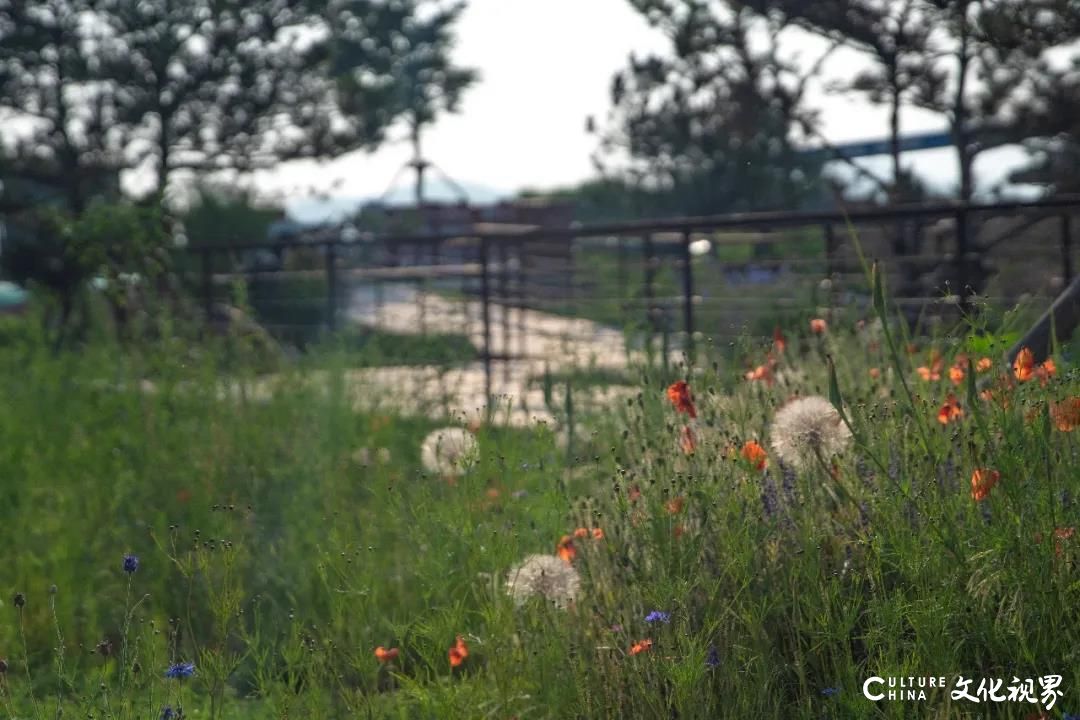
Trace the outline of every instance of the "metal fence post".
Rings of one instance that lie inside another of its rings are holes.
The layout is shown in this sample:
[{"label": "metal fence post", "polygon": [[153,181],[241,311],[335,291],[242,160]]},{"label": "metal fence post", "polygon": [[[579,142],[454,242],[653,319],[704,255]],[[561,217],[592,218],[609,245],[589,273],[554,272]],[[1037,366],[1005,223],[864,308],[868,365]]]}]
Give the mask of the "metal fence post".
[{"label": "metal fence post", "polygon": [[202,282],[202,296],[205,319],[208,323],[211,317],[213,298],[212,255],[210,248],[204,246],[201,250]]},{"label": "metal fence post", "polygon": [[683,285],[684,303],[683,310],[684,328],[686,335],[686,348],[689,361],[693,361],[694,355],[693,289],[693,276],[692,259],[690,249],[690,232],[683,232],[682,242],[683,268]]},{"label": "metal fence post", "polygon": [[968,260],[969,222],[968,212],[966,205],[958,208],[956,215],[956,253],[955,266],[959,270],[958,277],[959,286],[957,293],[959,299],[958,306],[962,313],[966,313],[969,306]]},{"label": "metal fence post", "polygon": [[485,382],[485,390],[486,406],[490,415],[491,410],[492,384],[491,320],[490,315],[490,289],[489,266],[489,240],[483,236],[480,241],[481,285],[482,316],[483,332],[483,355]]},{"label": "metal fence post", "polygon": [[518,313],[519,355],[524,359],[527,355],[526,316],[525,318],[527,294],[524,243],[520,241],[516,244],[518,303],[517,307]]},{"label": "metal fence post", "polygon": [[654,303],[655,249],[651,233],[646,233],[643,237],[644,265],[644,277],[645,283],[644,294],[648,336],[648,344],[651,345],[656,326],[656,319],[654,313]]},{"label": "metal fence post", "polygon": [[509,312],[510,308],[508,254],[507,240],[504,238],[499,240],[499,261],[500,265],[499,282],[499,292],[501,311],[502,356],[504,384],[509,385],[510,377],[510,365],[509,358],[511,353],[510,338],[510,319]]},{"label": "metal fence post", "polygon": [[831,279],[836,269],[835,260],[835,234],[831,223],[826,223],[823,227],[826,277]]},{"label": "metal fence post", "polygon": [[336,330],[337,324],[336,320],[337,310],[337,279],[336,256],[336,244],[329,240],[325,246],[325,267],[327,287],[326,308],[326,319],[328,329],[332,332]]},{"label": "metal fence post", "polygon": [[625,312],[626,308],[627,272],[627,245],[625,236],[618,236],[617,273],[617,283],[619,299],[619,308],[620,312]]},{"label": "metal fence post", "polygon": [[1060,220],[1062,266],[1064,283],[1067,287],[1071,282],[1073,277],[1072,248],[1071,225],[1071,218],[1070,214],[1066,212],[1061,215]]}]

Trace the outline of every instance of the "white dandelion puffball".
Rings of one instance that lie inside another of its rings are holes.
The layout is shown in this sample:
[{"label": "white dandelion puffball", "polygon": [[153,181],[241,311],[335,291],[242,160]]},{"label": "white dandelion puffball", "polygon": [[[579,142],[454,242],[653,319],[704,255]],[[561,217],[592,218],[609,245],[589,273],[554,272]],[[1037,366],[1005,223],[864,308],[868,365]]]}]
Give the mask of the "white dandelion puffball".
[{"label": "white dandelion puffball", "polygon": [[851,432],[829,400],[819,396],[808,396],[794,399],[788,402],[777,411],[770,429],[770,445],[781,461],[795,469],[804,469],[816,463],[815,456],[819,456],[824,460],[847,449],[851,442]]},{"label": "white dandelion puffball", "polygon": [[457,427],[446,427],[431,432],[424,439],[421,448],[421,460],[424,467],[428,472],[446,477],[461,476],[478,458],[478,444],[472,433],[465,429]]},{"label": "white dandelion puffball", "polygon": [[524,561],[509,571],[506,583],[507,594],[514,598],[517,605],[522,605],[531,597],[539,596],[563,610],[578,597],[581,582],[579,574],[572,565],[555,555],[534,554],[526,557]]}]

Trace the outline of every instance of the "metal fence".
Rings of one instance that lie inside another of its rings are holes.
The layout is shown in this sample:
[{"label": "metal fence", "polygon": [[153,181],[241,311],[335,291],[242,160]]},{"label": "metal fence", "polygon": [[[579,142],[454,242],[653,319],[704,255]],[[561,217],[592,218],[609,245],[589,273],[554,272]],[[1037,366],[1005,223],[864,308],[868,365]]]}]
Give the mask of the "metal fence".
[{"label": "metal fence", "polygon": [[1024,294],[1050,297],[1070,282],[1075,272],[1072,228],[1080,209],[1080,197],[1064,197],[1031,202],[852,208],[846,211],[754,213],[517,231],[375,236],[330,227],[289,241],[233,246],[202,246],[189,249],[198,257],[199,292],[208,315],[231,282],[259,289],[263,302],[303,305],[306,313],[263,322],[273,332],[285,335],[298,326],[319,325],[332,332],[348,321],[393,325],[395,311],[399,330],[410,332],[453,332],[456,322],[477,344],[490,396],[494,363],[530,358],[532,338],[546,326],[560,326],[567,354],[579,339],[611,329],[622,338],[633,337],[646,349],[660,338],[662,357],[675,347],[691,353],[703,334],[714,338],[754,331],[754,317],[804,311],[808,303],[824,306],[865,301],[864,260],[883,259],[896,302],[916,314],[930,307],[963,309],[974,292],[1006,305]]}]

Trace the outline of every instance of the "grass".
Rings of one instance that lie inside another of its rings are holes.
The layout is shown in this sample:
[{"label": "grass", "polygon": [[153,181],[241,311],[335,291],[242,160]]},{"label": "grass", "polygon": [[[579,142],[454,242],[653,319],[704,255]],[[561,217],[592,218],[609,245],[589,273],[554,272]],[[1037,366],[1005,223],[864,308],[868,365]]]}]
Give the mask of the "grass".
[{"label": "grass", "polygon": [[[7,332],[0,353],[0,546],[4,553],[0,615],[0,708],[7,717],[158,718],[166,705],[190,718],[344,717],[386,718],[743,717],[826,718],[982,717],[988,708],[932,689],[924,701],[870,703],[860,691],[868,676],[935,676],[1003,679],[1063,676],[1051,717],[1080,712],[1080,535],[1065,536],[1078,522],[1080,433],[1060,429],[1048,405],[1080,395],[1080,375],[1060,352],[1054,377],[1017,382],[987,400],[947,375],[960,351],[997,358],[1003,349],[978,328],[950,328],[908,350],[896,327],[838,309],[823,336],[791,324],[783,353],[754,342],[704,351],[693,367],[635,369],[638,396],[577,420],[583,443],[567,458],[547,429],[476,428],[478,460],[452,480],[423,470],[419,446],[426,433],[453,420],[401,417],[390,403],[360,412],[352,404],[339,354],[317,374],[287,368],[274,395],[219,393],[222,383],[254,384],[253,375],[223,376],[213,347],[192,358],[163,345],[120,351],[104,341],[58,355],[31,332]],[[745,442],[767,443],[777,409],[793,394],[840,395],[856,441],[847,451],[792,471],[770,449],[765,470],[743,458]],[[574,540],[581,592],[568,610],[535,598],[518,607],[504,591],[508,570],[532,553],[550,553],[578,527],[604,533]],[[678,414],[664,391],[678,377],[689,380],[698,417]],[[976,468],[1001,474],[986,498],[974,501],[970,481]],[[1042,704],[994,702],[994,717],[1025,718]],[[935,419],[949,392],[956,394],[964,414],[944,426]],[[773,384],[743,378],[773,351]],[[942,354],[942,379],[924,382],[915,368],[932,365],[932,350]],[[195,663],[193,678],[168,679],[163,671],[179,661]],[[460,635],[470,654],[454,669],[447,653]],[[679,449],[684,425],[693,428],[695,452]],[[399,648],[395,661],[381,665],[375,647]],[[137,390],[152,366],[157,393]],[[121,569],[128,552],[141,560],[136,573]],[[670,613],[669,623],[644,621],[653,609]]]}]

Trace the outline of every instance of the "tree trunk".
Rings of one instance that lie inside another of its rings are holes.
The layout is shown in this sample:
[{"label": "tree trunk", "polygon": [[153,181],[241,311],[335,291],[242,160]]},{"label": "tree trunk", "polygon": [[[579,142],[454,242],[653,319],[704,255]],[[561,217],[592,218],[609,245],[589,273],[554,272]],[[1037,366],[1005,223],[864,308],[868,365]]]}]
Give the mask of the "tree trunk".
[{"label": "tree trunk", "polygon": [[959,198],[960,202],[970,202],[974,192],[972,167],[973,160],[970,150],[970,141],[968,123],[968,116],[965,98],[970,60],[969,50],[970,46],[970,27],[967,15],[969,3],[961,2],[959,10],[959,34],[960,46],[958,52],[958,75],[956,93],[954,98],[952,123],[953,127],[954,142],[957,153],[960,177]]},{"label": "tree trunk", "polygon": [[889,64],[890,104],[890,117],[889,121],[890,133],[889,139],[893,173],[893,202],[901,200],[902,191],[901,182],[902,175],[900,141],[900,110],[901,102],[899,82],[898,59],[894,57]]}]

